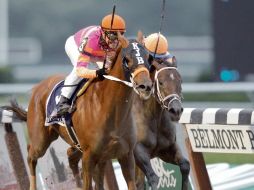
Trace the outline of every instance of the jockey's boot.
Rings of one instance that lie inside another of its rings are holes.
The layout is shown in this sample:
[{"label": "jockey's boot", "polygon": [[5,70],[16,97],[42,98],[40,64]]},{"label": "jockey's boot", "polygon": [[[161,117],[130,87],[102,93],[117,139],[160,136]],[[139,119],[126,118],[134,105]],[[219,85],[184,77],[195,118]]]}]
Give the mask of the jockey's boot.
[{"label": "jockey's boot", "polygon": [[69,99],[62,95],[61,94],[60,99],[57,105],[56,104],[56,109],[52,114],[51,116],[54,117],[59,117],[64,115],[68,113],[71,106],[69,100]]}]

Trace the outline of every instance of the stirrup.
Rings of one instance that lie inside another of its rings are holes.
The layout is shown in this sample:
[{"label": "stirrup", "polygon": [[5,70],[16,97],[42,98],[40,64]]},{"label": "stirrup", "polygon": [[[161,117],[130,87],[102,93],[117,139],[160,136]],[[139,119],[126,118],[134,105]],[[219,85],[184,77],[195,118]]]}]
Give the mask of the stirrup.
[{"label": "stirrup", "polygon": [[57,111],[56,115],[59,117],[65,115],[70,112],[70,106],[68,109],[67,107],[63,109]]},{"label": "stirrup", "polygon": [[54,118],[58,118],[64,116],[69,113],[70,113],[70,108],[72,107],[67,107],[63,109],[59,109],[59,111],[57,108],[55,109],[54,110],[51,114],[50,117]]}]

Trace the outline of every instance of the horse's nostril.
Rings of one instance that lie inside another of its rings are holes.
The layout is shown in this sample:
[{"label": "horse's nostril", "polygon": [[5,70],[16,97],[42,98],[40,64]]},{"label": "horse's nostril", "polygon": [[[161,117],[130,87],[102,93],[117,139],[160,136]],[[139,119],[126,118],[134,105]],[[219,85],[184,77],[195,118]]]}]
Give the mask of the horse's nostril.
[{"label": "horse's nostril", "polygon": [[152,87],[151,89],[151,86],[143,85],[144,84],[140,85],[136,88],[142,89],[140,90],[149,91],[147,92],[151,91]]},{"label": "horse's nostril", "polygon": [[146,89],[146,91],[151,91],[152,88],[149,86],[147,86]]},{"label": "horse's nostril", "polygon": [[176,114],[176,112],[174,108],[170,108],[169,111],[170,112],[174,114]]},{"label": "horse's nostril", "polygon": [[183,108],[178,109],[172,108],[171,107],[168,111],[173,114],[176,115],[181,115],[183,111]]},{"label": "horse's nostril", "polygon": [[145,85],[139,85],[138,88],[145,90],[146,86],[145,88]]}]

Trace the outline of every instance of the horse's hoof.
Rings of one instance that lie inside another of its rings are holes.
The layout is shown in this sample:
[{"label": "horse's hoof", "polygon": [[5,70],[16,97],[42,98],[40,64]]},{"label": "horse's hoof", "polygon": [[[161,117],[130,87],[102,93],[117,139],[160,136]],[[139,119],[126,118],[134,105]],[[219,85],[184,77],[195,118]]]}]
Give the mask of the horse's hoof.
[{"label": "horse's hoof", "polygon": [[160,188],[157,188],[157,187],[159,183],[159,177],[156,175],[155,175],[151,178],[150,182],[150,186],[152,190],[156,190]]},{"label": "horse's hoof", "polygon": [[151,190],[158,190],[159,188],[158,189],[156,184],[156,186],[152,185],[154,186],[151,186]]}]

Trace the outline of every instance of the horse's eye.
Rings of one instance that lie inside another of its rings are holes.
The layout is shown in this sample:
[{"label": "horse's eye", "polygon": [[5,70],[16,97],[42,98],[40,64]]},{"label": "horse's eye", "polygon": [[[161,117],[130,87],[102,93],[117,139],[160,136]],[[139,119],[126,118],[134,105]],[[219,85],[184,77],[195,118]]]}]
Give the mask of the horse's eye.
[{"label": "horse's eye", "polygon": [[163,84],[163,82],[159,81],[159,85],[162,86]]}]

